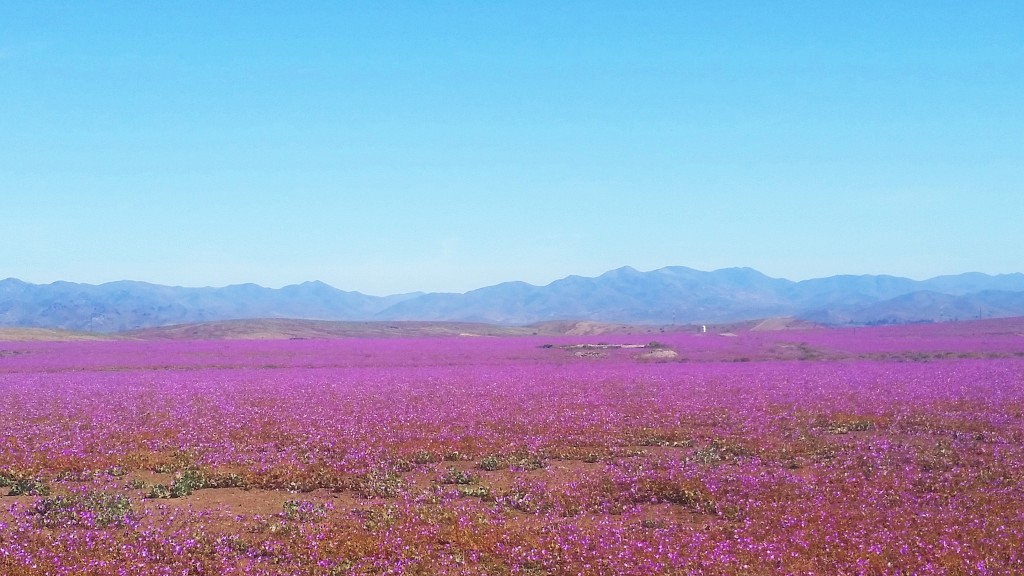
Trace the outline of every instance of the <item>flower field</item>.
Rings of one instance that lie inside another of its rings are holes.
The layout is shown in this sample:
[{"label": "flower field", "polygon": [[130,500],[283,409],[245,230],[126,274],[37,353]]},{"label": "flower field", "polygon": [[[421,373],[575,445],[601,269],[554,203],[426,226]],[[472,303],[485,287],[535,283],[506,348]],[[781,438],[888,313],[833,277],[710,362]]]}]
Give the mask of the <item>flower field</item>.
[{"label": "flower field", "polygon": [[0,342],[0,575],[422,574],[427,575],[812,575],[1024,574],[1024,323],[987,321],[944,325],[717,334],[657,333],[658,347],[676,351],[678,358],[644,359],[645,348],[614,348],[597,344],[649,344],[650,336],[221,341]]}]

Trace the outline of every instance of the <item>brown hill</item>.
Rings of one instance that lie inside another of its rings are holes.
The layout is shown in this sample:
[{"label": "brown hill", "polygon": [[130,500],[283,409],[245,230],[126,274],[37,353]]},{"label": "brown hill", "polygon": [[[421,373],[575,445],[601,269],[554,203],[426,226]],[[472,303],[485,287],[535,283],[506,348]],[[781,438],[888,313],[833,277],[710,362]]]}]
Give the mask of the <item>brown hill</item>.
[{"label": "brown hill", "polygon": [[118,337],[110,335],[54,329],[36,328],[14,328],[0,327],[0,341],[69,341],[92,340],[109,340],[118,339]]},{"label": "brown hill", "polygon": [[186,324],[136,330],[120,333],[125,338],[148,340],[181,339],[209,340],[228,339],[294,339],[371,338],[448,336],[458,337],[497,336],[633,334],[655,333],[665,331],[686,330],[693,331],[694,327],[612,324],[584,321],[545,322],[527,326],[507,326],[488,323],[407,321],[374,322],[327,321],[271,318],[251,320],[231,320]]},{"label": "brown hill", "polygon": [[128,337],[147,340],[180,339],[214,340],[223,339],[294,339],[423,337],[432,336],[512,336],[533,334],[538,332],[533,328],[500,326],[475,323],[435,322],[360,322],[275,319],[231,320],[168,326],[130,331],[122,334]]},{"label": "brown hill", "polygon": [[770,318],[760,321],[750,328],[751,331],[768,331],[801,329],[820,328],[821,326],[811,322],[791,317],[780,317],[778,318]]}]

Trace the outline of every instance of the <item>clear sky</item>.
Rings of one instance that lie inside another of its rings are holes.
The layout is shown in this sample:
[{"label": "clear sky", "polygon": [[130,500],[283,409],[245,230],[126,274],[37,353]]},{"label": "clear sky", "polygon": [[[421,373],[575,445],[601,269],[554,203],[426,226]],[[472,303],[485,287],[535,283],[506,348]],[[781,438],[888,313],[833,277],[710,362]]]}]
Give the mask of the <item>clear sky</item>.
[{"label": "clear sky", "polygon": [[793,280],[842,273],[886,273],[920,278],[967,271],[1024,272],[1024,2],[807,1],[531,2],[507,2],[135,2],[0,2],[0,275],[40,283],[62,280],[96,283],[125,279],[196,287],[252,282],[275,287],[317,278],[342,289],[382,295],[416,290],[461,292],[508,279],[543,284],[570,274],[594,275],[627,264],[643,271],[676,264],[704,270],[743,265]]}]

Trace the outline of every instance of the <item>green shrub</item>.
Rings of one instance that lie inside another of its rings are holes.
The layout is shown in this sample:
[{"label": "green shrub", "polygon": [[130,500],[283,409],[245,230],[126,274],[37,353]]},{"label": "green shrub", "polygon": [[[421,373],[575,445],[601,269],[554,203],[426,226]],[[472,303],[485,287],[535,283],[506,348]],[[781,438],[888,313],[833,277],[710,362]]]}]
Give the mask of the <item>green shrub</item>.
[{"label": "green shrub", "polygon": [[107,474],[113,477],[118,478],[125,476],[129,471],[123,467],[118,465],[115,465],[105,471]]},{"label": "green shrub", "polygon": [[397,496],[404,487],[405,483],[401,476],[395,473],[385,471],[373,470],[363,475],[356,484],[356,492],[361,496],[365,498],[384,498]]},{"label": "green shrub", "polygon": [[170,488],[163,484],[158,484],[153,486],[147,494],[145,498],[152,499],[165,499],[174,497]]},{"label": "green shrub", "polygon": [[457,451],[453,450],[445,453],[443,457],[444,461],[459,461],[464,459],[464,455]]},{"label": "green shrub", "polygon": [[121,525],[135,518],[135,514],[130,499],[123,494],[113,494],[97,491],[92,491],[70,495],[45,498],[36,504],[33,513],[39,516],[42,525],[46,527],[69,526],[92,528],[101,528],[113,525]]},{"label": "green shrub", "polygon": [[202,472],[194,469],[190,469],[176,475],[170,487],[171,497],[174,498],[189,496],[196,490],[206,487],[206,479]]},{"label": "green shrub", "polygon": [[449,466],[441,477],[439,481],[442,484],[451,484],[462,485],[471,484],[477,481],[478,477],[466,471],[460,470],[453,466]]},{"label": "green shrub", "polygon": [[50,489],[41,479],[28,477],[22,477],[14,480],[8,495],[11,496],[27,495],[36,496],[48,496],[50,493]]},{"label": "green shrub", "polygon": [[436,462],[440,460],[440,458],[434,454],[426,450],[421,449],[413,453],[412,460],[413,463],[419,465],[427,464]]},{"label": "green shrub", "polygon": [[[217,488],[246,487],[245,480],[240,475],[232,473],[207,474],[193,467],[176,473],[170,486],[159,484],[154,486],[146,497],[151,499],[172,498],[178,498],[188,496],[197,490],[209,488]],[[144,487],[144,482],[141,487],[137,483],[133,483],[133,487],[139,488]]]},{"label": "green shrub", "polygon": [[386,505],[359,512],[359,516],[363,519],[363,526],[366,530],[375,531],[384,530],[396,524],[401,518],[401,511],[398,507],[391,505]]},{"label": "green shrub", "polygon": [[473,485],[458,485],[456,488],[460,496],[475,497],[487,500],[491,498],[491,489],[485,486]]},{"label": "green shrub", "polygon": [[508,459],[509,468],[516,471],[526,471],[542,469],[547,467],[547,463],[544,457],[538,454],[522,454],[513,456]]},{"label": "green shrub", "polygon": [[328,513],[333,507],[328,503],[319,503],[307,500],[288,500],[283,505],[283,515],[286,519],[301,522],[317,522],[323,520],[327,517]]},{"label": "green shrub", "polygon": [[503,466],[503,461],[497,456],[493,455],[489,455],[482,458],[478,466],[485,471],[493,471],[501,469]]}]

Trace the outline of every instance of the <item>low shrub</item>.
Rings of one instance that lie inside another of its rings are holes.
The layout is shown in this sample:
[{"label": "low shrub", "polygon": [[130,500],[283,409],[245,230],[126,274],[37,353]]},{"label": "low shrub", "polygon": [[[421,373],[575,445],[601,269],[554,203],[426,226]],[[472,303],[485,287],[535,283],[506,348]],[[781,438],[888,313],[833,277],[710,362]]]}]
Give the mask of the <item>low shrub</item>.
[{"label": "low shrub", "polygon": [[446,484],[465,485],[477,482],[479,478],[467,471],[457,469],[453,466],[448,466],[438,482],[442,484]]},{"label": "low shrub", "polygon": [[28,495],[33,496],[48,496],[50,493],[50,488],[42,479],[27,477],[15,478],[10,485],[11,486],[8,496]]},{"label": "low shrub", "polygon": [[47,497],[37,503],[33,511],[44,527],[71,527],[102,528],[112,525],[122,525],[134,519],[135,515],[131,501],[126,495],[114,494],[98,491],[89,491],[65,496]]},{"label": "low shrub", "polygon": [[319,503],[307,500],[288,500],[283,505],[283,510],[282,514],[286,519],[301,522],[317,522],[325,519],[330,511],[334,508],[329,502]]},{"label": "low shrub", "polygon": [[496,471],[504,467],[502,460],[498,456],[492,455],[488,455],[481,459],[478,465],[479,468],[486,471]]}]

